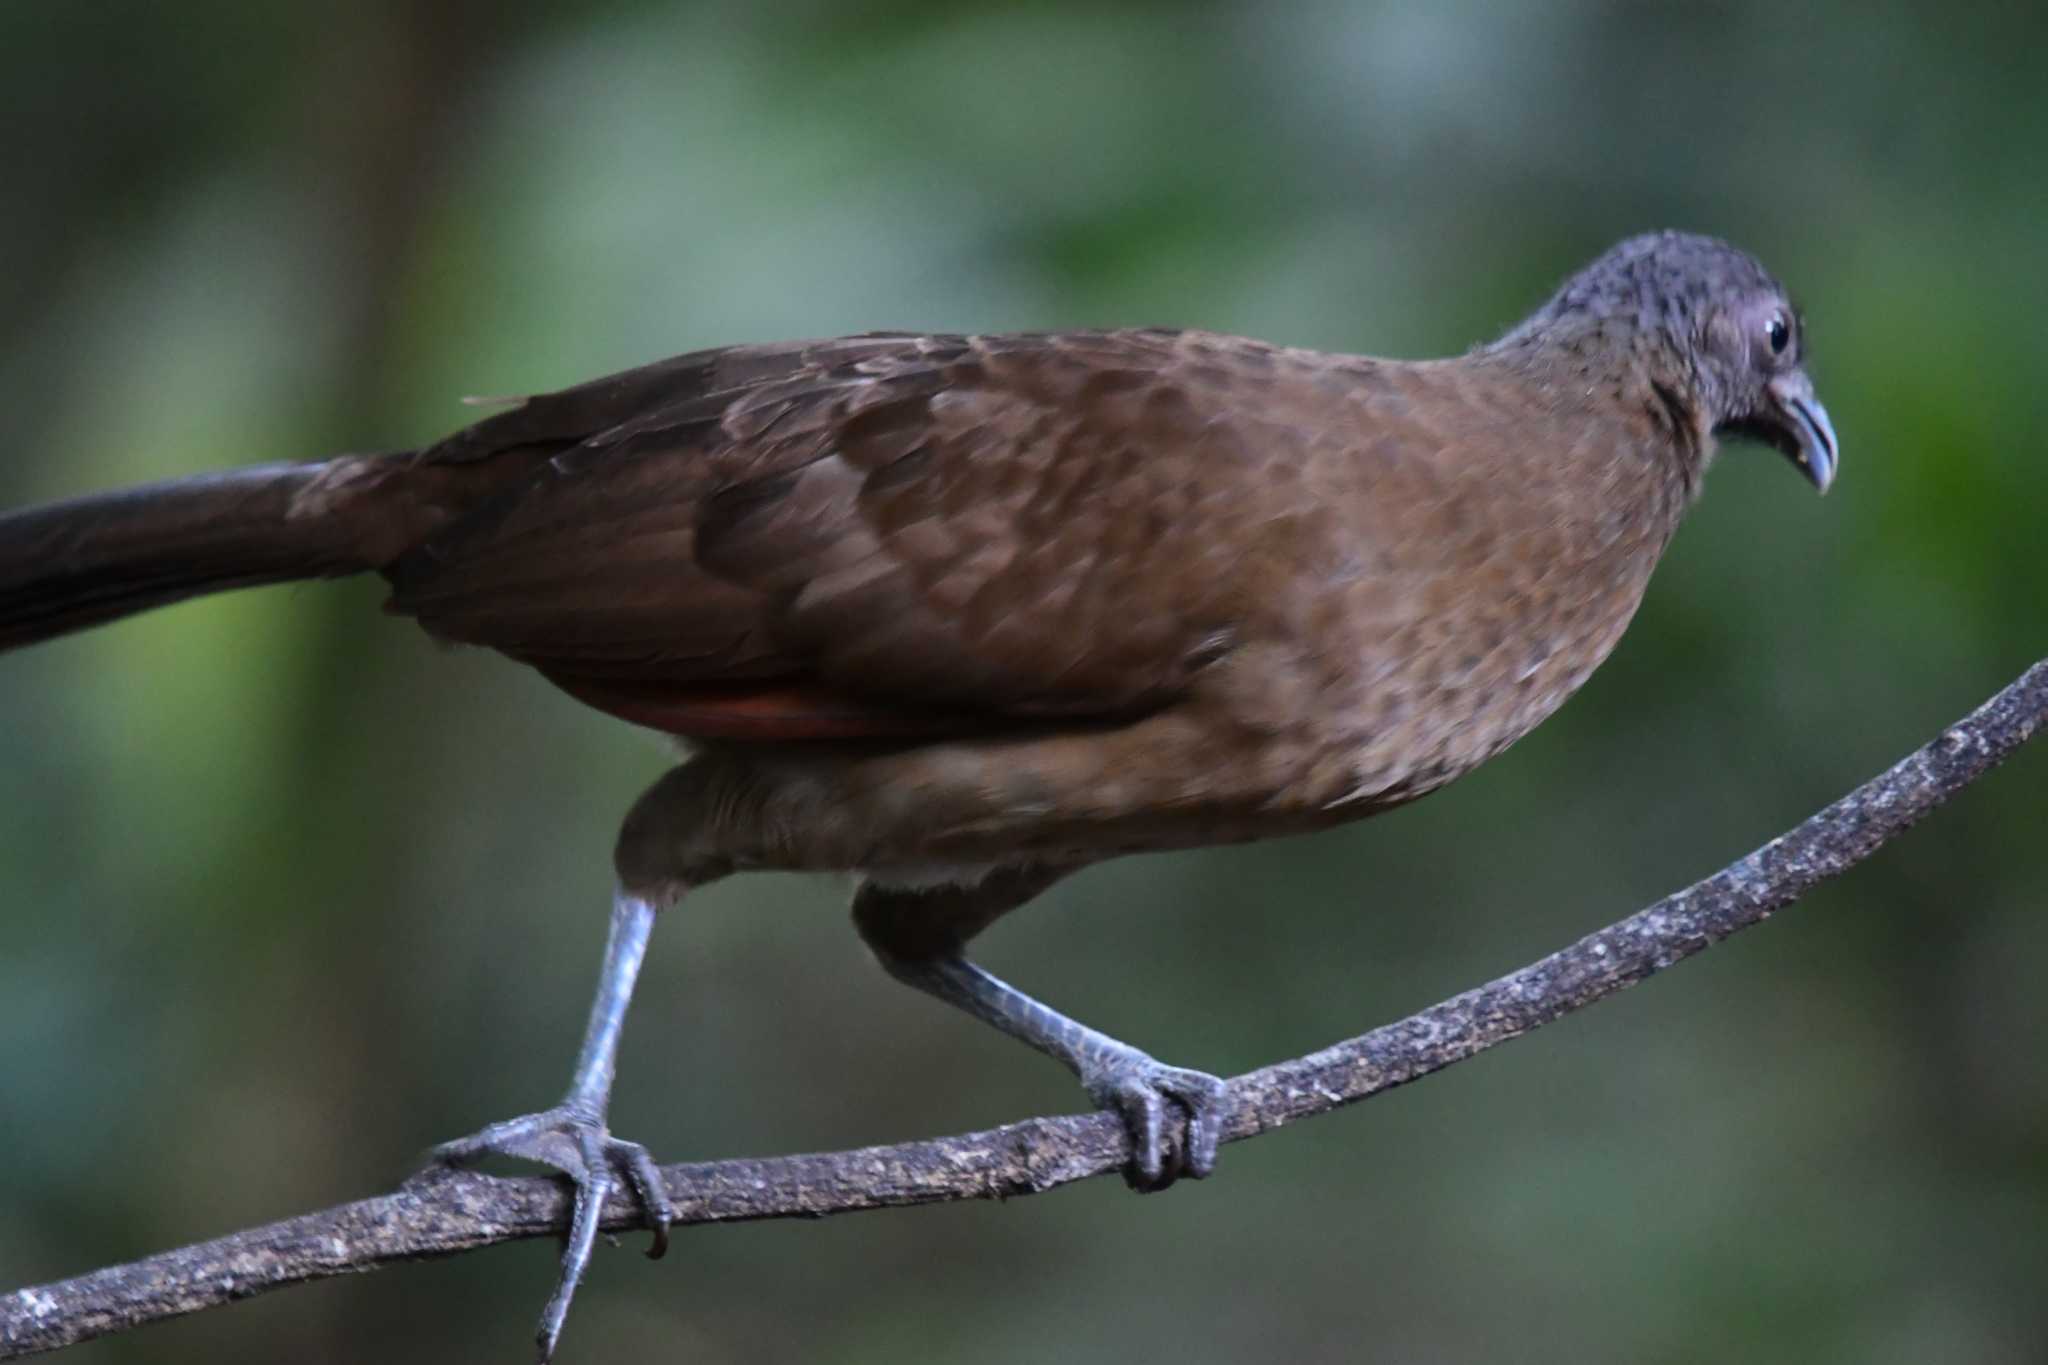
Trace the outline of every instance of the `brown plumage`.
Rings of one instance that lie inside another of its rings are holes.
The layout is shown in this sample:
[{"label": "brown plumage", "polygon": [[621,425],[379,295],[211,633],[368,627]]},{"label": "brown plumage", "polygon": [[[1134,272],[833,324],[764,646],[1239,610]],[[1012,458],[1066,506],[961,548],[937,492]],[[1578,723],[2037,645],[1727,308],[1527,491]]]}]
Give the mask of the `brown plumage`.
[{"label": "brown plumage", "polygon": [[554,1161],[583,1184],[564,1286],[543,1330],[552,1342],[615,1164],[636,1182],[657,1226],[667,1206],[641,1152],[604,1132],[612,1049],[652,910],[729,871],[756,867],[859,870],[856,922],[890,971],[1055,1055],[1132,1124],[1137,1184],[1209,1171],[1222,1089],[1064,1019],[964,962],[965,940],[1069,870],[1117,853],[1260,837],[1350,820],[1436,789],[1513,742],[1569,697],[1619,640],[1724,431],[1770,440],[1824,488],[1835,467],[1835,439],[1804,375],[1800,321],[1780,288],[1749,256],[1707,238],[1665,233],[1622,243],[1502,340],[1450,361],[1400,362],[1315,353],[1200,332],[1123,331],[987,337],[888,335],[702,351],[523,403],[419,452],[260,468],[0,517],[0,648],[221,587],[374,568],[392,583],[391,607],[442,638],[500,649],[593,706],[696,742],[695,754],[640,800],[620,837],[613,944],[576,1083],[564,1105],[449,1146],[451,1160],[502,1150]]}]

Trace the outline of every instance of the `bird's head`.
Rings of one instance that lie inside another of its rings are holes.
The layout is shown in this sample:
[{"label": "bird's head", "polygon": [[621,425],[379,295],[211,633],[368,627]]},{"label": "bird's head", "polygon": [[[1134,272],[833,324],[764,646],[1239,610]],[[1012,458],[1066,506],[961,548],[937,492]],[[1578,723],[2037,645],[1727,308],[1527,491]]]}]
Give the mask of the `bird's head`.
[{"label": "bird's head", "polygon": [[1832,426],[1805,370],[1806,340],[1802,318],[1783,287],[1750,255],[1713,237],[1662,231],[1625,240],[1571,278],[1525,328],[1590,326],[1611,339],[1626,337],[1637,361],[1646,368],[1662,402],[1680,409],[1685,420],[1711,433],[1757,439],[1781,451],[1823,493],[1838,469],[1839,446]]}]

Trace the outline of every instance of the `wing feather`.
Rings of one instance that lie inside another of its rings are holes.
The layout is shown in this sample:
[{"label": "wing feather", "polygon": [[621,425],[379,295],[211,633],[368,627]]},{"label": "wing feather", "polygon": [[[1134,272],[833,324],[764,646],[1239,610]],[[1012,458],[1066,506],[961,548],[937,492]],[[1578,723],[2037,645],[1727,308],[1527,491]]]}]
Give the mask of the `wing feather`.
[{"label": "wing feather", "polygon": [[1326,372],[1259,343],[1197,334],[1119,332],[985,338],[876,336],[698,353],[543,397],[459,433],[420,458],[465,463],[508,450],[552,449],[533,479],[489,499],[392,567],[393,606],[445,638],[490,646],[534,664],[574,695],[627,718],[682,734],[779,739],[879,735],[1048,717],[1129,715],[1172,700],[1251,607],[1232,557],[1308,553],[1287,546],[1318,514],[1300,467],[1347,400]]}]

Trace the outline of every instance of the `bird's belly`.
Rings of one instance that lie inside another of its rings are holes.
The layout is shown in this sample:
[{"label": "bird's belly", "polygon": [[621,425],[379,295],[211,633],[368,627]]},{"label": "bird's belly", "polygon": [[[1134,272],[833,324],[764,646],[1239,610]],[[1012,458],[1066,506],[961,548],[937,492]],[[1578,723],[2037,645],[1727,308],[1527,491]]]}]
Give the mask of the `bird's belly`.
[{"label": "bird's belly", "polygon": [[[1596,619],[1566,622],[1559,629],[1525,634],[1482,655],[1461,641],[1414,658],[1404,680],[1368,692],[1357,709],[1371,720],[1352,738],[1356,780],[1330,804],[1338,807],[1361,801],[1377,808],[1431,792],[1492,758],[1534,729],[1573,695],[1616,645],[1641,596],[1638,592],[1612,598]],[[1489,631],[1480,638],[1497,641],[1502,636]]]},{"label": "bird's belly", "polygon": [[1643,597],[1649,558],[1558,564],[1535,586],[1505,591],[1479,574],[1423,578],[1403,597],[1389,602],[1381,584],[1370,587],[1372,610],[1336,600],[1312,629],[1298,629],[1249,644],[1205,681],[1205,703],[1261,739],[1279,780],[1269,807],[1353,818],[1432,792],[1507,748],[1558,709],[1613,650]]}]

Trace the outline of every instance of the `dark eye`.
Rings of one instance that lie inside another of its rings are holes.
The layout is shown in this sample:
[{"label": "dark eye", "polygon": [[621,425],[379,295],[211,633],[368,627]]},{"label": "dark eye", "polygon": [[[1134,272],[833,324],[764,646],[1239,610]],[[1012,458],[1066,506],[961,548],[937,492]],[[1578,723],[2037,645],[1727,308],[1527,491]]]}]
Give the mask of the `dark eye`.
[{"label": "dark eye", "polygon": [[1766,335],[1771,353],[1775,356],[1783,354],[1789,344],[1790,336],[1790,327],[1783,314],[1774,314],[1767,324]]}]

